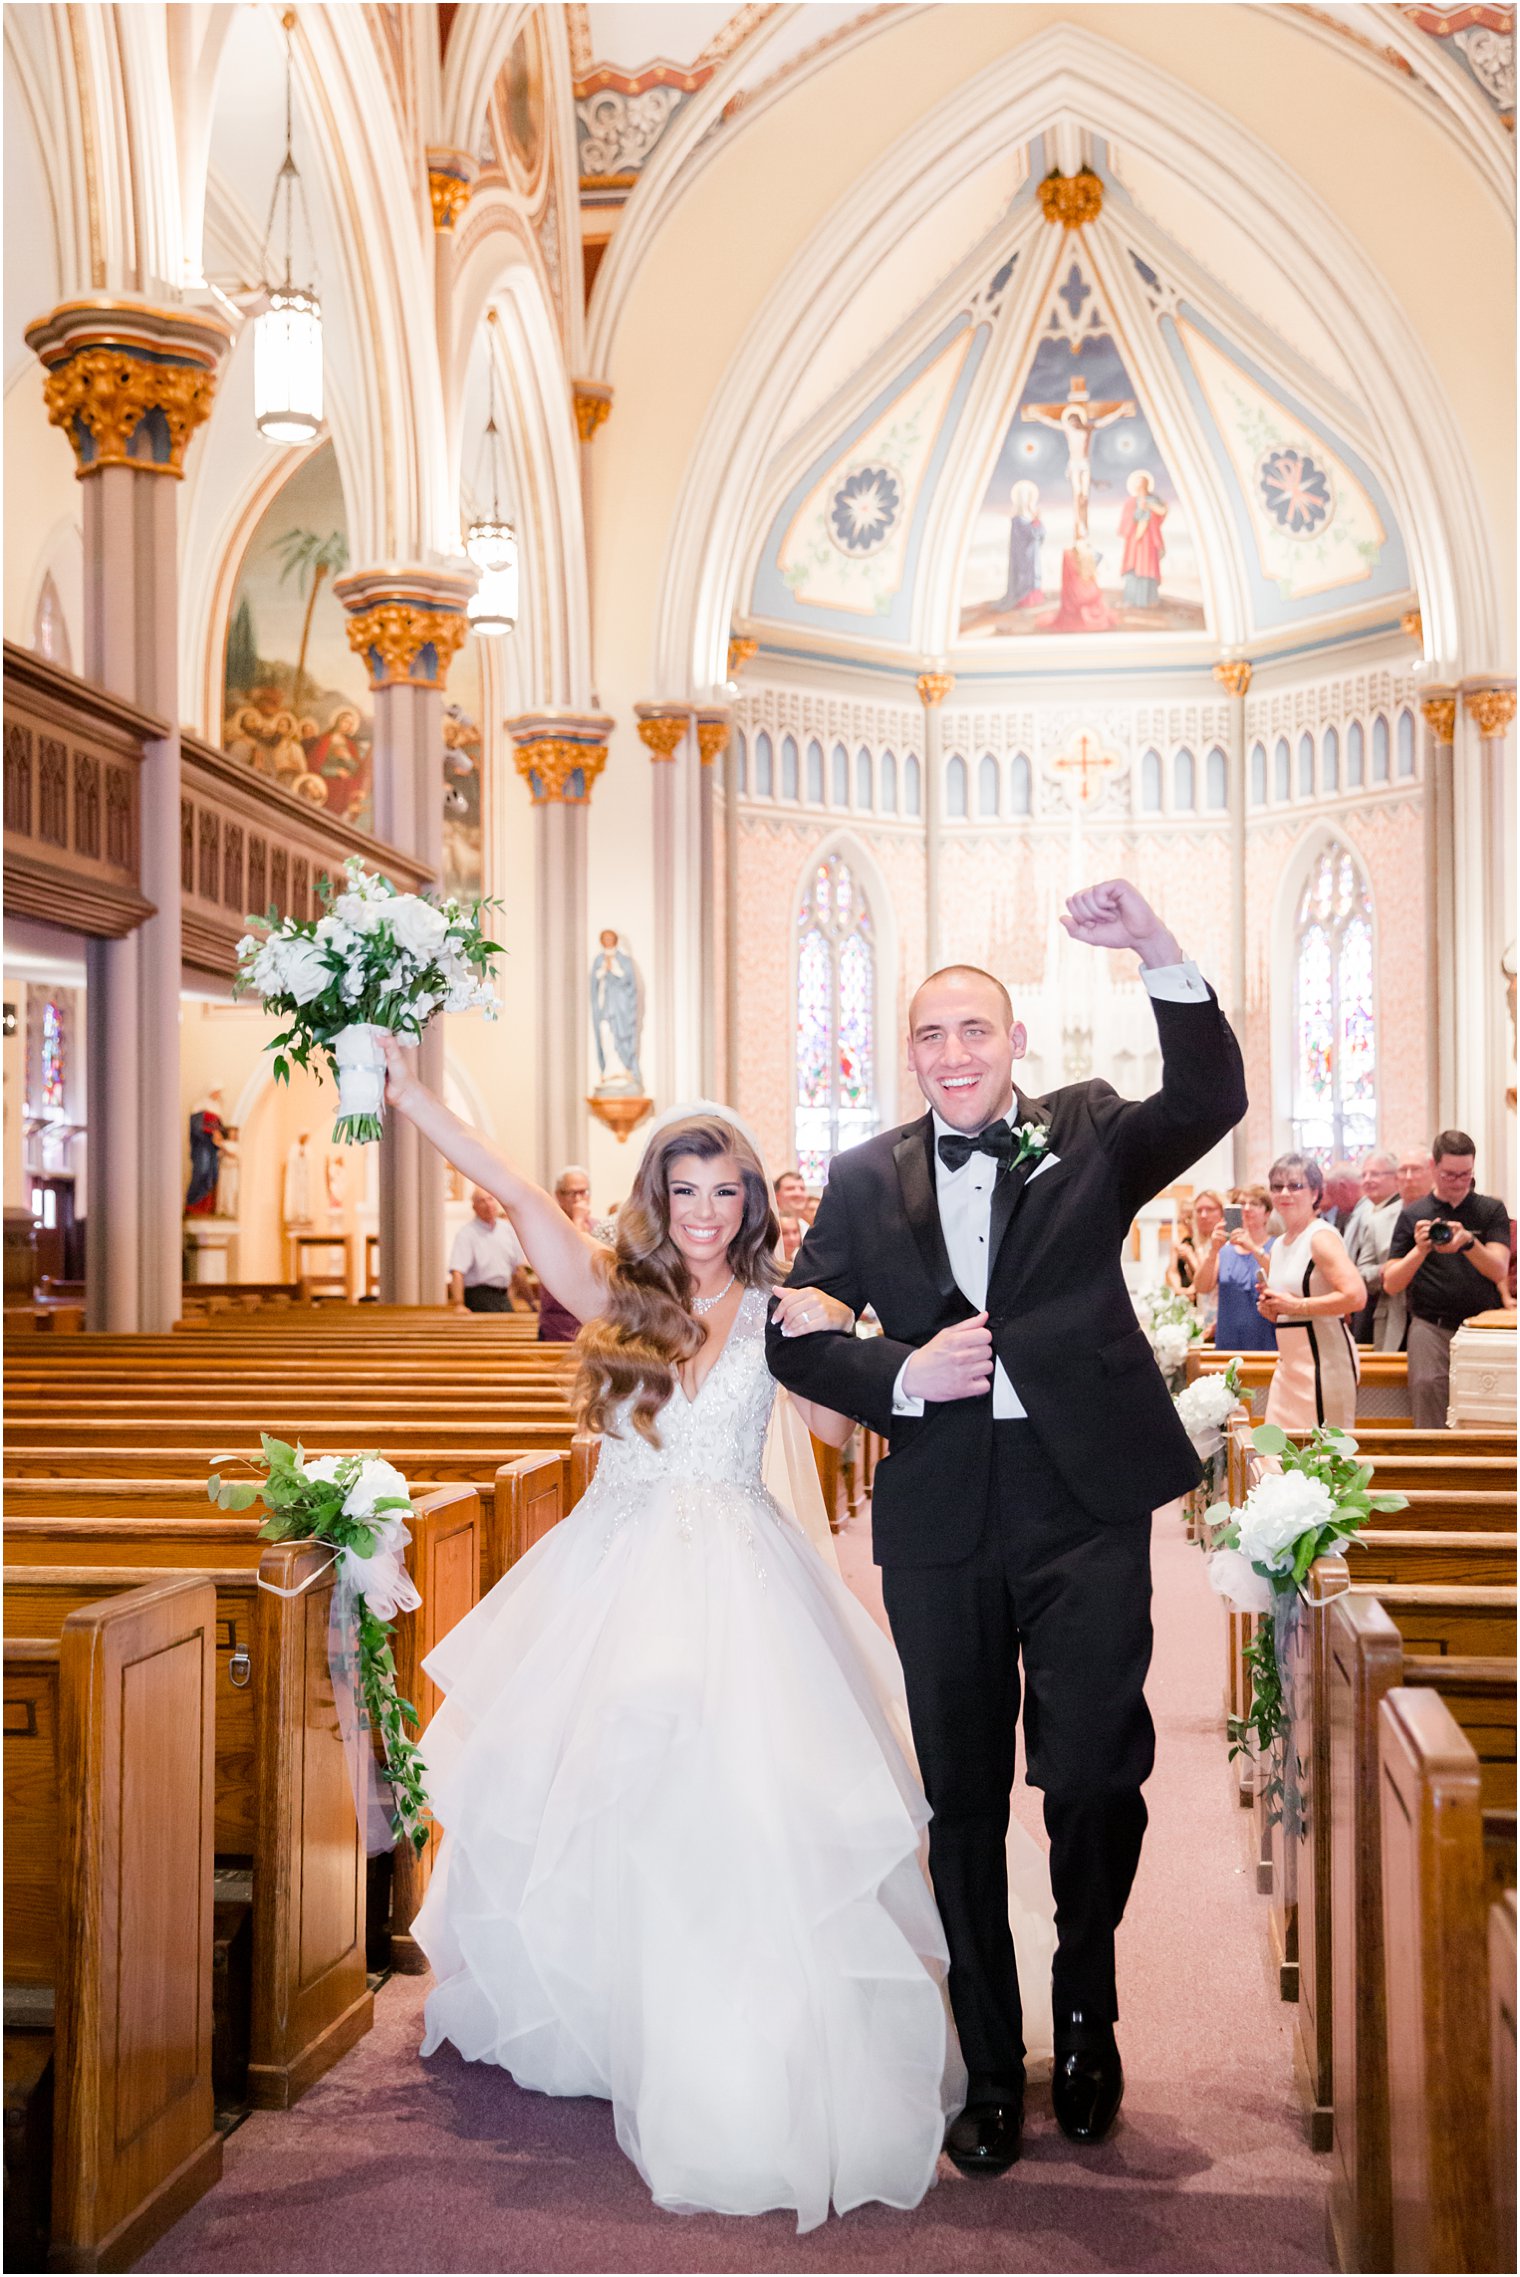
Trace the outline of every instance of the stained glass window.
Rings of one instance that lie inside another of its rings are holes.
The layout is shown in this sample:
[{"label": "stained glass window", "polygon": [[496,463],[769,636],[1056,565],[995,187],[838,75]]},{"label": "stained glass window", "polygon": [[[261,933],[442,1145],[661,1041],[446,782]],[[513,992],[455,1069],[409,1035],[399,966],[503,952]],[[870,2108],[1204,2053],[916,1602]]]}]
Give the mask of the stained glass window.
[{"label": "stained glass window", "polygon": [[1293,1118],[1296,1145],[1326,1161],[1357,1155],[1377,1143],[1377,1107],[1371,904],[1365,877],[1350,851],[1335,843],[1321,852],[1303,888],[1296,917]]},{"label": "stained glass window", "polygon": [[41,1104],[43,1112],[61,1115],[64,1109],[67,1068],[63,1010],[55,1001],[47,1000],[43,1008],[40,1053],[40,1076]]},{"label": "stained glass window", "polygon": [[875,936],[869,905],[856,872],[843,854],[835,853],[820,861],[810,873],[798,908],[798,991],[796,1045],[796,1157],[807,1181],[821,1183],[834,1154],[871,1136],[877,1128],[875,1060]]}]

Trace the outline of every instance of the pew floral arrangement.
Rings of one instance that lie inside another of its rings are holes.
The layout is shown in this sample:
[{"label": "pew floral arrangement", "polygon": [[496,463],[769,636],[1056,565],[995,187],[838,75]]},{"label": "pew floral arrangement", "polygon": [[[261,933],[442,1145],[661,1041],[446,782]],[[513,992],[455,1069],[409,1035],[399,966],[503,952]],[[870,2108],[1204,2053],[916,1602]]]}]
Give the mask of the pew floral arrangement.
[{"label": "pew floral arrangement", "polygon": [[324,1055],[340,1092],[334,1143],[366,1144],[380,1138],[383,1117],[384,1067],[377,1029],[415,1043],[434,1014],[481,1009],[494,1018],[499,1003],[490,984],[500,945],[486,938],[480,916],[489,903],[434,902],[396,889],[355,855],[347,861],[341,886],[324,877],[318,889],[324,913],[316,919],[278,918],[271,909],[263,933],[248,933],[238,944],[237,990],[254,994],[286,1025],[271,1041],[276,1081],[288,1081],[291,1065],[308,1066],[315,1051]]},{"label": "pew floral arrangement", "polygon": [[1262,1470],[1237,1512],[1221,1501],[1205,1514],[1215,1545],[1208,1565],[1211,1584],[1236,1610],[1259,1616],[1255,1634],[1244,1654],[1251,1678],[1251,1705],[1246,1716],[1229,1720],[1230,1755],[1268,1756],[1282,1741],[1287,1723],[1281,1653],[1282,1633],[1296,1611],[1298,1595],[1315,1559],[1353,1539],[1371,1515],[1404,1509],[1408,1498],[1398,1493],[1371,1493],[1372,1464],[1360,1461],[1354,1437],[1323,1425],[1300,1447],[1278,1426],[1264,1423],[1251,1434],[1254,1449],[1279,1467]]},{"label": "pew floral arrangement", "polygon": [[1147,1335],[1156,1363],[1174,1394],[1183,1377],[1189,1352],[1203,1337],[1203,1324],[1191,1302],[1184,1296],[1164,1286],[1138,1292],[1134,1299],[1137,1316]]},{"label": "pew floral arrangement", "polygon": [[[216,1457],[213,1465],[246,1461],[254,1478],[210,1477],[207,1494],[222,1509],[240,1512],[261,1501],[269,1513],[259,1533],[271,1541],[316,1542],[332,1547],[337,1576],[328,1642],[335,1694],[361,1825],[371,1834],[374,1766],[368,1731],[378,1732],[391,1805],[383,1820],[392,1839],[404,1837],[418,1854],[426,1847],[428,1811],[419,1750],[404,1728],[419,1722],[415,1708],[398,1694],[392,1639],[395,1616],[418,1607],[422,1600],[404,1564],[411,1496],[404,1475],[375,1454],[306,1456],[303,1449],[262,1433],[262,1458]],[[356,1667],[363,1717],[355,1708],[352,1675]],[[386,1847],[383,1833],[369,1848]]]},{"label": "pew floral arrangement", "polygon": [[[1222,1373],[1206,1373],[1174,1395],[1173,1405],[1205,1469],[1205,1476],[1189,1501],[1196,1519],[1202,1519],[1207,1506],[1224,1487],[1228,1456],[1224,1435],[1225,1424],[1243,1400],[1238,1357],[1232,1358]],[[1207,1539],[1200,1529],[1199,1540]]]}]

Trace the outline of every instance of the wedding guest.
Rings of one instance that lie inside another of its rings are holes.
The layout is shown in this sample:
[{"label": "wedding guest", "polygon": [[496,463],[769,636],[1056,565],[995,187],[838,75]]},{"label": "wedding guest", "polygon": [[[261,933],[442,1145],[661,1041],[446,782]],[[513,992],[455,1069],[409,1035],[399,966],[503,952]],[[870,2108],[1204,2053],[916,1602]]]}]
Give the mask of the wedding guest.
[{"label": "wedding guest", "polygon": [[1357,1341],[1381,1351],[1402,1350],[1407,1327],[1407,1301],[1403,1293],[1388,1292],[1383,1285],[1383,1269],[1389,1256],[1393,1233],[1403,1206],[1397,1156],[1383,1150],[1369,1154],[1362,1169],[1363,1198],[1353,1213],[1345,1235],[1348,1253],[1368,1289],[1368,1301],[1352,1326]]},{"label": "wedding guest", "polygon": [[1200,1262],[1197,1288],[1205,1294],[1218,1291],[1214,1341],[1216,1349],[1234,1351],[1274,1350],[1277,1342],[1275,1327],[1259,1307],[1258,1298],[1275,1238],[1267,1230],[1272,1197],[1264,1186],[1252,1185],[1233,1189],[1229,1200],[1241,1209],[1242,1221],[1238,1230],[1225,1234],[1222,1222],[1217,1242],[1211,1239],[1210,1251]]},{"label": "wedding guest", "polygon": [[1353,1215],[1363,1198],[1361,1174],[1354,1162],[1342,1160],[1332,1164],[1324,1174],[1324,1183],[1319,1214],[1321,1221],[1331,1226],[1345,1238]]},{"label": "wedding guest", "polygon": [[800,1169],[791,1169],[778,1175],[774,1181],[774,1192],[778,1217],[783,1220],[790,1218],[800,1221],[805,1231],[816,1215],[817,1202],[810,1194]]},{"label": "wedding guest", "polygon": [[1440,1131],[1433,1144],[1434,1175],[1430,1192],[1403,1206],[1393,1233],[1389,1258],[1383,1272],[1383,1288],[1395,1294],[1408,1290],[1408,1378],[1414,1428],[1445,1428],[1449,1401],[1450,1349],[1454,1331],[1475,1314],[1500,1307],[1510,1268],[1510,1220],[1503,1200],[1475,1192],[1475,1141],[1460,1129]]},{"label": "wedding guest", "polygon": [[1271,1250],[1260,1310],[1275,1326],[1278,1356],[1266,1404],[1265,1419],[1290,1431],[1308,1431],[1323,1423],[1349,1429],[1355,1422],[1359,1365],[1349,1319],[1366,1301],[1365,1285],[1348,1256],[1341,1233],[1317,1214],[1324,1190],[1324,1174],[1314,1158],[1292,1152],[1279,1158],[1269,1171],[1268,1188],[1284,1231]]},{"label": "wedding guest", "polygon": [[[552,1190],[562,1213],[583,1231],[592,1232],[590,1174],[580,1165],[568,1165],[560,1173]],[[540,1283],[538,1341],[570,1344],[574,1341],[581,1328],[581,1321],[564,1306],[545,1284]]]},{"label": "wedding guest", "polygon": [[1194,1299],[1206,1324],[1212,1322],[1217,1303],[1214,1281],[1201,1297],[1197,1287],[1200,1266],[1207,1255],[1216,1255],[1223,1240],[1224,1201],[1216,1189],[1199,1189],[1187,1213],[1186,1230],[1174,1241],[1165,1277],[1168,1287]]},{"label": "wedding guest", "polygon": [[799,1217],[783,1216],[779,1218],[780,1236],[777,1251],[778,1259],[788,1271],[805,1237],[807,1229],[806,1221]]},{"label": "wedding guest", "polygon": [[526,1262],[523,1250],[495,1198],[478,1186],[471,1195],[472,1217],[458,1229],[449,1257],[449,1307],[481,1313],[497,1313],[513,1311],[512,1289],[515,1284],[520,1295],[525,1294],[523,1275]]},{"label": "wedding guest", "polygon": [[1401,1201],[1406,1206],[1418,1201],[1432,1190],[1435,1172],[1434,1159],[1428,1150],[1415,1147],[1403,1150],[1398,1159],[1397,1174]]}]

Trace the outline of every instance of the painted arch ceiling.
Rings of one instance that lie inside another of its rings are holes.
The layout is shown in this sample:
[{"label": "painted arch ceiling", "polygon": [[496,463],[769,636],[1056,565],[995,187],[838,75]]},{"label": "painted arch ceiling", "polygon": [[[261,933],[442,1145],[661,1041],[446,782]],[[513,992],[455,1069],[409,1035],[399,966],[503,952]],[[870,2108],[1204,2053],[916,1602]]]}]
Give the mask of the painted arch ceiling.
[{"label": "painted arch ceiling", "polygon": [[963,184],[841,311],[799,397],[772,471],[774,511],[754,559],[748,614],[757,623],[842,645],[961,652],[966,662],[1055,655],[1070,637],[1179,656],[1180,647],[1394,622],[1407,602],[1411,574],[1394,507],[1372,461],[1353,375],[1336,341],[1333,311],[1313,307],[1236,229],[1160,168],[1093,141],[1088,162],[1103,184],[1102,212],[1078,232],[1048,223],[1036,192],[1051,163],[1041,140]]}]

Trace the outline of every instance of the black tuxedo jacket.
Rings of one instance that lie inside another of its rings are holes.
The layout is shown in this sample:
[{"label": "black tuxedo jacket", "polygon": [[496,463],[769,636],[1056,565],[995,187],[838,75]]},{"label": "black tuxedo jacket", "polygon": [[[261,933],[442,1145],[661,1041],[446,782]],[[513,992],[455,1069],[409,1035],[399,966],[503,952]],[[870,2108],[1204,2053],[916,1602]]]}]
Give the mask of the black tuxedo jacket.
[{"label": "black tuxedo jacket", "polygon": [[[1201,1470],[1136,1317],[1121,1271],[1122,1246],[1139,1206],[1177,1179],[1244,1116],[1247,1102],[1239,1048],[1212,992],[1207,1003],[1154,1002],[1163,1053],[1162,1088],[1144,1102],[1125,1101],[1103,1080],[1068,1086],[1039,1100],[1018,1096],[1016,1120],[1043,1123],[1058,1160],[1032,1176],[1032,1165],[999,1177],[993,1193],[987,1311],[995,1348],[1042,1445],[1076,1501],[1100,1520],[1135,1521],[1196,1484]],[[893,1415],[893,1385],[910,1354],[973,1309],[953,1279],[939,1220],[932,1152],[934,1122],[929,1114],[835,1157],[816,1219],[793,1265],[790,1285],[818,1287],[881,1322],[880,1337],[767,1335],[767,1354],[774,1377],[799,1395],[854,1417],[890,1440],[872,1489],[876,1562],[925,1566],[958,1562],[975,1550],[986,1516],[992,1444],[992,1397],[928,1405],[920,1418]]]}]

